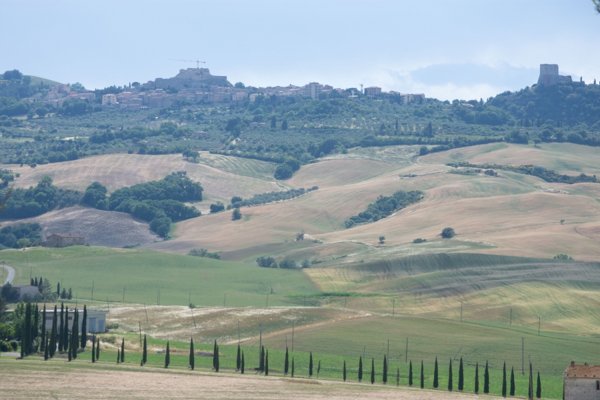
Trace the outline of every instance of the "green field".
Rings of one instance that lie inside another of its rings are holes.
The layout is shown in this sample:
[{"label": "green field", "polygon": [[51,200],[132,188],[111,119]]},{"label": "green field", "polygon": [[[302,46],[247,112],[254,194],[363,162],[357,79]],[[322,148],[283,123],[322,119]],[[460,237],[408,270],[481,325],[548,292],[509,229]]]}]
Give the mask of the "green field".
[{"label": "green field", "polygon": [[123,302],[143,304],[172,304],[187,305],[191,303],[206,306],[231,306],[265,306],[267,299],[270,305],[291,305],[301,301],[297,296],[316,293],[317,289],[300,270],[268,270],[233,262],[221,261],[198,257],[176,255],[140,250],[119,250],[89,247],[73,247],[62,249],[31,248],[24,251],[5,250],[0,253],[0,259],[15,267],[17,274],[15,283],[28,283],[30,276],[42,276],[49,279],[54,286],[59,280],[64,288],[72,288],[75,297],[80,301],[92,300],[92,286],[94,302]]}]

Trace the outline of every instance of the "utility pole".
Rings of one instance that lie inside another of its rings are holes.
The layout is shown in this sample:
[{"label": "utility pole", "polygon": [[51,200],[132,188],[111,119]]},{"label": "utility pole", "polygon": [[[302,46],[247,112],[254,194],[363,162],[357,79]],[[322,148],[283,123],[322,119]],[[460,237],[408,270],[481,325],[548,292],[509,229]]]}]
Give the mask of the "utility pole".
[{"label": "utility pole", "polygon": [[397,299],[393,298],[392,301],[393,305],[392,312],[393,317],[395,314],[395,300]]},{"label": "utility pole", "polygon": [[194,328],[198,328],[197,327],[194,314],[193,313],[193,308],[190,308],[190,311],[191,313],[194,326]]},{"label": "utility pole", "polygon": [[266,298],[266,308],[269,308],[269,293],[267,293]]},{"label": "utility pole", "polygon": [[406,340],[405,353],[405,363],[408,362],[408,350],[409,340],[407,336]]},{"label": "utility pole", "polygon": [[226,293],[224,293],[223,298],[223,307],[226,307]]},{"label": "utility pole", "polygon": [[91,299],[93,302],[94,298],[94,281],[92,281],[91,295]]},{"label": "utility pole", "polygon": [[122,296],[122,303],[124,303],[125,299],[125,293],[126,289],[127,288],[123,287]]},{"label": "utility pole", "polygon": [[387,342],[387,350],[386,354],[389,361],[389,354],[390,342],[388,337]]},{"label": "utility pole", "polygon": [[240,343],[240,322],[238,318],[237,322],[237,326],[238,340],[238,346]]},{"label": "utility pole", "polygon": [[157,292],[157,305],[160,305],[160,289],[158,289]]},{"label": "utility pole", "polygon": [[461,301],[460,304],[460,321],[462,324],[463,320],[463,301]]},{"label": "utility pole", "polygon": [[146,309],[146,305],[144,302],[144,307],[146,319],[146,323],[148,324],[149,322],[147,308]]},{"label": "utility pole", "polygon": [[509,321],[509,326],[512,326],[513,312],[512,307],[510,308]]},{"label": "utility pole", "polygon": [[541,326],[541,316],[538,315],[538,336],[540,336]]},{"label": "utility pole", "polygon": [[262,323],[260,323],[259,326],[259,350],[258,348],[259,354],[259,360],[261,359],[262,343]]},{"label": "utility pole", "polygon": [[142,322],[138,321],[139,333],[140,347],[142,347],[142,338],[141,323]]}]

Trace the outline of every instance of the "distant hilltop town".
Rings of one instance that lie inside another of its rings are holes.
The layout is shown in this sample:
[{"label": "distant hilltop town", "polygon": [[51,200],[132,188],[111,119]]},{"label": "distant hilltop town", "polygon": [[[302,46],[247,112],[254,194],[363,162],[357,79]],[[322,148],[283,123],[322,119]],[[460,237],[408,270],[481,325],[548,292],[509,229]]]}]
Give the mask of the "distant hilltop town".
[{"label": "distant hilltop town", "polygon": [[158,78],[143,84],[135,82],[124,87],[112,87],[101,90],[91,91],[83,90],[72,85],[56,85],[51,88],[43,99],[35,100],[46,102],[53,106],[61,107],[66,100],[80,100],[90,102],[100,102],[102,107],[135,110],[146,108],[165,108],[176,104],[195,103],[226,103],[253,102],[262,97],[292,97],[309,98],[316,100],[332,97],[340,97],[349,98],[362,96],[373,98],[388,96],[397,97],[399,101],[405,104],[425,102],[425,94],[410,94],[395,92],[385,92],[379,87],[367,87],[363,89],[340,89],[315,82],[302,86],[291,85],[259,88],[253,87],[247,87],[240,83],[233,85],[228,81],[226,76],[220,76],[212,75],[208,68],[190,68],[180,70],[178,74],[171,78]]}]

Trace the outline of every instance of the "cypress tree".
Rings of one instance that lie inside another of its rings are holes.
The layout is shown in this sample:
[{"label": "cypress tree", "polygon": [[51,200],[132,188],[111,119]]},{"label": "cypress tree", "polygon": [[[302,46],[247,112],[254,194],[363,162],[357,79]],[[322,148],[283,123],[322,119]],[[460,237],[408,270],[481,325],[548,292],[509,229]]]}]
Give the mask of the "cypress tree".
[{"label": "cypress tree", "polygon": [[96,361],[95,355],[96,351],[96,338],[94,335],[92,338],[92,342],[91,359],[92,363],[95,363]]},{"label": "cypress tree", "polygon": [[501,391],[502,397],[506,397],[507,393],[507,381],[506,368],[506,364],[504,361],[503,365],[503,369],[502,384]]},{"label": "cypress tree", "polygon": [[244,374],[245,370],[245,363],[244,352],[242,351],[241,355],[240,370],[241,374]]},{"label": "cypress tree", "polygon": [[474,384],[474,393],[477,394],[479,393],[479,376],[478,367],[478,363],[476,363],[475,371]]},{"label": "cypress tree", "polygon": [[288,348],[286,345],[286,349],[284,361],[284,375],[286,375],[288,374],[289,366],[289,357]]},{"label": "cypress tree", "polygon": [[121,349],[121,357],[120,359],[121,363],[124,363],[125,359],[125,353],[124,338],[122,338]]},{"label": "cypress tree", "polygon": [[217,344],[216,349],[215,366],[215,372],[219,372],[220,366],[219,350],[219,346]]},{"label": "cypress tree", "polygon": [[31,343],[31,351],[32,353],[36,351],[38,349],[34,347],[35,341],[35,340],[39,335],[40,322],[39,320],[40,316],[39,309],[37,304],[35,304],[35,308],[34,309],[32,305],[32,310]]},{"label": "cypress tree", "polygon": [[515,395],[515,391],[516,389],[515,384],[514,367],[511,367],[510,382],[510,387],[509,394],[511,397]]},{"label": "cypress tree", "polygon": [[533,380],[532,365],[530,362],[529,368],[529,372],[528,391],[528,399],[533,399]]},{"label": "cypress tree", "polygon": [[46,335],[46,338],[44,339],[46,343],[44,345],[44,360],[47,361],[49,357],[49,339]]},{"label": "cypress tree", "polygon": [[398,366],[396,373],[396,386],[399,386],[400,380],[400,369]]},{"label": "cypress tree", "polygon": [[347,378],[346,362],[344,359],[343,364],[343,368],[342,373],[343,381],[345,382]]},{"label": "cypress tree", "polygon": [[461,357],[459,362],[459,366],[458,385],[458,389],[459,391],[463,391],[464,387],[464,373],[463,362],[463,358]]},{"label": "cypress tree", "polygon": [[488,362],[486,359],[486,363],[484,373],[484,385],[483,392],[486,394],[490,393],[489,392],[489,375]]},{"label": "cypress tree", "polygon": [[268,350],[266,350],[265,357],[265,376],[268,376],[269,372],[268,355]]},{"label": "cypress tree", "polygon": [[388,372],[388,366],[387,359],[386,355],[384,355],[382,371],[382,380],[383,384],[387,384]]},{"label": "cypress tree", "polygon": [[372,358],[372,362],[371,369],[370,378],[371,384],[374,384],[375,382],[375,373],[374,358]]},{"label": "cypress tree", "polygon": [[293,379],[295,372],[295,368],[294,357],[292,357],[291,368],[291,376]]},{"label": "cypress tree", "polygon": [[60,323],[58,333],[58,349],[61,353],[64,349],[63,345],[63,341],[64,333],[63,334],[64,326],[64,303],[61,302],[60,321]]},{"label": "cypress tree", "polygon": [[67,355],[69,363],[71,360],[72,362],[72,341],[70,336],[69,338],[67,350]]},{"label": "cypress tree", "polygon": [[59,297],[61,293],[61,292],[60,288],[61,290],[60,282],[57,282],[57,286],[56,293],[57,297]]},{"label": "cypress tree", "polygon": [[[79,342],[79,314],[77,309],[75,309],[71,335],[71,341],[70,345],[72,354],[72,358],[77,358],[77,351],[80,343]],[[123,354],[123,349],[122,352]]]},{"label": "cypress tree", "polygon": [[409,386],[412,386],[413,384],[413,374],[412,361],[413,360],[409,361],[409,367],[408,378],[408,382]]},{"label": "cypress tree", "polygon": [[44,303],[44,307],[42,313],[41,331],[40,350],[42,353],[43,351],[45,356],[46,354],[46,346],[47,342],[46,337],[47,339],[46,324],[46,306]]},{"label": "cypress tree", "polygon": [[216,370],[217,368],[218,349],[217,343],[215,338],[213,348],[213,370]]},{"label": "cypress tree", "polygon": [[448,381],[448,391],[453,391],[453,375],[452,366],[452,362],[451,358],[449,362]]},{"label": "cypress tree", "polygon": [[260,372],[264,372],[265,354],[265,350],[264,346],[261,346],[260,353],[259,366],[259,370]]},{"label": "cypress tree", "polygon": [[433,389],[434,388],[438,389],[437,388],[439,387],[438,370],[438,361],[436,356],[434,366]]},{"label": "cypress tree", "polygon": [[542,393],[541,380],[539,371],[538,370],[537,377],[536,394],[536,398],[539,399],[541,398]]},{"label": "cypress tree", "polygon": [[56,350],[57,340],[57,316],[58,318],[57,311],[57,307],[55,304],[54,308],[52,324],[49,343],[50,347],[49,355],[52,359],[54,356]]},{"label": "cypress tree", "polygon": [[62,340],[63,342],[63,351],[68,350],[68,346],[69,342],[68,343],[69,331],[69,326],[68,322],[69,318],[69,313],[68,306],[66,306],[65,309],[64,323],[63,332],[63,336]]},{"label": "cypress tree", "polygon": [[100,352],[100,338],[97,339],[96,348],[96,358],[97,362],[99,360]]},{"label": "cypress tree", "polygon": [[168,340],[166,348],[164,364],[164,368],[168,368],[170,363],[170,344]]},{"label": "cypress tree", "polygon": [[361,382],[363,377],[363,369],[362,356],[359,356],[358,373],[358,382]]},{"label": "cypress tree", "polygon": [[236,371],[239,371],[241,367],[241,348],[239,342],[237,347],[236,362]]},{"label": "cypress tree", "polygon": [[84,305],[82,318],[81,335],[81,341],[80,345],[81,349],[85,349],[87,340],[87,309],[86,305]]},{"label": "cypress tree", "polygon": [[195,366],[195,360],[194,347],[193,338],[190,339],[189,359],[189,368],[192,370],[194,370]]},{"label": "cypress tree", "polygon": [[147,362],[147,338],[145,334],[143,340],[142,356],[141,365],[144,366]]},{"label": "cypress tree", "polygon": [[423,361],[421,361],[420,378],[420,388],[423,389],[424,389],[425,385],[424,378],[424,366]]},{"label": "cypress tree", "polygon": [[117,352],[117,364],[121,363],[120,362],[121,357],[120,356],[120,350],[118,347]]},{"label": "cypress tree", "polygon": [[309,357],[309,368],[308,373],[309,371],[309,377],[312,377],[313,373],[313,357],[312,352],[310,352]]},{"label": "cypress tree", "polygon": [[317,364],[317,378],[318,378],[320,373],[321,367],[321,360],[319,360]]},{"label": "cypress tree", "polygon": [[30,354],[29,350],[30,346],[31,334],[31,304],[26,302],[25,307],[25,314],[23,326],[23,330],[21,336],[21,356],[22,358]]}]

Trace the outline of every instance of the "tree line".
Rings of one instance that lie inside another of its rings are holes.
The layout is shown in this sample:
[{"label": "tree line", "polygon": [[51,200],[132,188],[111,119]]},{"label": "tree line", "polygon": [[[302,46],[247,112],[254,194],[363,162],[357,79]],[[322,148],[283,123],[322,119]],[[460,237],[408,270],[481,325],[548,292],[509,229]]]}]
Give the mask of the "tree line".
[{"label": "tree line", "polygon": [[350,228],[358,224],[362,224],[377,221],[390,215],[395,212],[421,200],[424,195],[421,191],[398,191],[390,196],[379,196],[376,201],[369,204],[366,210],[358,214],[347,219],[344,224],[346,228]]}]

